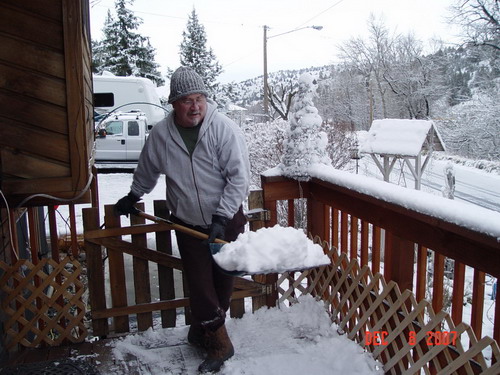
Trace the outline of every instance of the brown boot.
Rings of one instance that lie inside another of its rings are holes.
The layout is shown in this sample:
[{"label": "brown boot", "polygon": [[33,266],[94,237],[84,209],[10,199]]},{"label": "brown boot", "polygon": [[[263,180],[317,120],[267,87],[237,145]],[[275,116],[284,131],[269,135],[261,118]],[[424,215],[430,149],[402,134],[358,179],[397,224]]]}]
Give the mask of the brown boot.
[{"label": "brown boot", "polygon": [[234,348],[228,335],[225,325],[223,325],[215,331],[206,330],[208,347],[207,350],[207,358],[199,365],[198,371],[202,373],[211,372],[218,372],[225,361],[234,355]]},{"label": "brown boot", "polygon": [[204,328],[199,324],[191,324],[189,330],[187,338],[189,343],[194,346],[197,347],[204,349],[207,349],[208,344],[207,346],[206,332]]}]

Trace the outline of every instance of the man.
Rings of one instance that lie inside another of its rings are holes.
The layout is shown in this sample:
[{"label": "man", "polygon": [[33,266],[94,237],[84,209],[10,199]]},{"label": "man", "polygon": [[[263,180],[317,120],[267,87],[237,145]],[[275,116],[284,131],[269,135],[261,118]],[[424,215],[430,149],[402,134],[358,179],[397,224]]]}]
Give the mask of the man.
[{"label": "man", "polygon": [[231,241],[244,231],[245,219],[242,209],[242,203],[248,194],[250,181],[248,153],[243,133],[233,121],[218,112],[214,103],[206,98],[208,93],[200,76],[193,70],[187,67],[179,67],[171,77],[169,101],[173,107],[173,111],[153,128],[141,153],[129,194],[115,203],[115,213],[120,214],[133,213],[135,203],[145,194],[151,192],[161,173],[166,176],[166,194],[167,206],[171,213],[170,220],[208,234],[208,241],[203,241],[177,231],[176,236],[190,293],[190,304],[193,320],[188,333],[188,342],[207,349],[207,357],[198,368],[200,372],[218,371],[225,361],[235,353],[224,324],[233,288],[233,278],[224,273],[213,261],[208,244],[218,238]]}]

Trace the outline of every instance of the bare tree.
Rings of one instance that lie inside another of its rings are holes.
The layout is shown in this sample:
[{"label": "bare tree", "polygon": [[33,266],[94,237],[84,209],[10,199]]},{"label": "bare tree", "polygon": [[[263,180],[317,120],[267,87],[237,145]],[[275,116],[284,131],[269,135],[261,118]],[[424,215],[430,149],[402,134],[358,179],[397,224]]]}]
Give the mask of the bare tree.
[{"label": "bare tree", "polygon": [[455,0],[454,4],[451,8],[451,17],[448,18],[450,22],[460,25],[462,29],[464,38],[466,43],[475,46],[484,46],[500,50],[500,4],[499,0]]},{"label": "bare tree", "polygon": [[477,92],[471,100],[461,103],[450,108],[447,113],[444,120],[440,121],[439,128],[441,133],[446,140],[447,148],[449,152],[468,158],[479,158],[493,161],[500,159],[500,108],[498,105],[500,98],[500,88],[498,84],[494,89],[487,91],[481,90]]},{"label": "bare tree", "polygon": [[[385,118],[388,115],[386,101],[386,88],[383,81],[384,60],[395,38],[390,36],[387,28],[382,20],[377,20],[372,13],[369,18],[368,22],[368,26],[370,34],[367,42],[359,37],[351,39],[341,46],[341,51],[344,62],[357,69],[364,79],[365,88],[369,102],[368,106],[370,110],[370,123],[375,118],[376,104],[376,98],[380,101],[380,108],[381,116]],[[375,89],[378,95],[373,94]]]},{"label": "bare tree", "polygon": [[[269,91],[269,102],[271,106],[281,119],[288,120],[290,110],[294,96],[297,94],[297,90],[296,86],[291,82],[288,83],[282,82],[281,83],[268,87]],[[277,117],[274,114],[270,116],[274,119]]]},{"label": "bare tree", "polygon": [[253,187],[259,187],[261,174],[267,170],[276,167],[281,161],[284,151],[284,145],[286,138],[286,134],[288,127],[288,122],[280,119],[269,122],[259,122],[242,124],[242,129],[245,134],[249,152],[249,156],[251,167],[251,183]]},{"label": "bare tree", "polygon": [[341,124],[343,128],[347,128],[352,131],[357,130],[368,130],[370,126],[370,114],[367,108],[368,98],[364,78],[357,69],[347,64],[344,64],[332,70],[331,77],[320,82],[318,91],[319,95],[317,99],[317,107],[321,115],[325,121],[331,124]]},{"label": "bare tree", "polygon": [[426,59],[422,57],[422,43],[415,39],[411,33],[406,36],[400,36],[392,45],[388,53],[384,62],[385,67],[383,75],[386,82],[394,94],[399,98],[399,103],[407,114],[401,113],[400,117],[419,118],[427,118],[430,114],[429,94],[430,76],[430,69]]}]

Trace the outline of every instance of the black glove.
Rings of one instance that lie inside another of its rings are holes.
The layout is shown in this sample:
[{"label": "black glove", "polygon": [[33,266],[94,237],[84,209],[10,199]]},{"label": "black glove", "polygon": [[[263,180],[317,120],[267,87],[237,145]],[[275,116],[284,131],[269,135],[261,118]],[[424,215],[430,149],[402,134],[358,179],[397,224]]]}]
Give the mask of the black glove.
[{"label": "black glove", "polygon": [[129,214],[134,214],[138,212],[139,210],[134,206],[136,202],[137,202],[141,199],[135,195],[131,192],[130,191],[127,195],[122,198],[114,205],[113,209],[116,216],[125,215],[128,217]]},{"label": "black glove", "polygon": [[207,241],[207,243],[211,243],[215,242],[215,239],[218,238],[222,240],[224,240],[226,227],[229,221],[229,219],[225,217],[218,215],[213,214],[212,218],[212,222],[210,226],[209,233],[209,237]]}]

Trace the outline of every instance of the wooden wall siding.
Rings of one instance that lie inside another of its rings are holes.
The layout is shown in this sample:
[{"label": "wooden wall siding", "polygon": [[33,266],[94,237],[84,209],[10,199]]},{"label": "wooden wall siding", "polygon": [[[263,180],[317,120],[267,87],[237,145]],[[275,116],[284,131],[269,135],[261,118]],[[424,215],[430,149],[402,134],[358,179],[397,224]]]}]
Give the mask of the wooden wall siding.
[{"label": "wooden wall siding", "polygon": [[[15,206],[30,195],[42,193],[69,200],[79,195],[87,187],[90,176],[91,156],[93,145],[93,115],[88,0],[3,0],[0,4],[0,161],[1,187],[10,205]],[[53,204],[54,200],[36,198],[25,205],[38,205]],[[84,194],[78,202],[89,202],[89,194]]]}]

